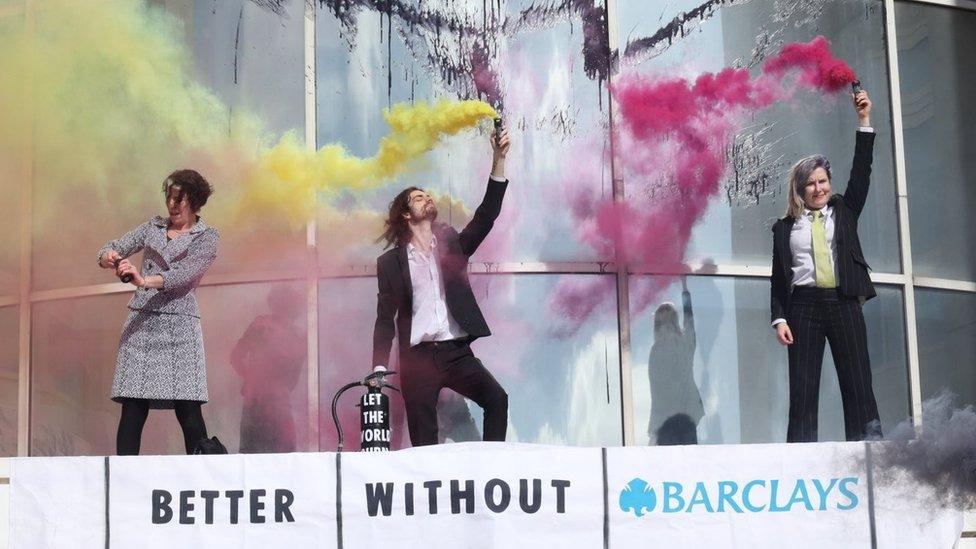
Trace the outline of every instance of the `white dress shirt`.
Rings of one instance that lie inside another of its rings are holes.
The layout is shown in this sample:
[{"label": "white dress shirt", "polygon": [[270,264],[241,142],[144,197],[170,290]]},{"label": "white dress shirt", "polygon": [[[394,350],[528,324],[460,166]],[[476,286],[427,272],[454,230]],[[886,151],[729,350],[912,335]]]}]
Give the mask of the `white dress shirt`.
[{"label": "white dress shirt", "polygon": [[[795,221],[790,234],[790,245],[792,260],[792,275],[791,288],[798,286],[816,286],[816,267],[814,261],[812,238],[813,211],[804,208],[803,215]],[[837,270],[837,252],[834,237],[835,228],[833,207],[825,206],[822,210],[824,217],[826,239],[831,252],[835,280],[839,280],[839,274]],[[860,127],[858,131],[871,133],[875,132],[872,127]],[[772,322],[772,326],[786,322],[785,318],[778,318]]]},{"label": "white dress shirt", "polygon": [[431,243],[431,256],[429,257],[411,243],[406,246],[412,287],[413,300],[410,345],[414,346],[422,342],[433,341],[443,341],[461,338],[467,335],[451,315],[446,304],[444,285],[437,258],[437,241],[435,236]]}]

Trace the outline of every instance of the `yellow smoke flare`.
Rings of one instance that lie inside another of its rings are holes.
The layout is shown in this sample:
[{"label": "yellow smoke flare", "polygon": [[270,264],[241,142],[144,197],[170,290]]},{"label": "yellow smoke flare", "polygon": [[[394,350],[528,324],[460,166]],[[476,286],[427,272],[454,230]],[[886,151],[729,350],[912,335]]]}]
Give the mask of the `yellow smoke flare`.
[{"label": "yellow smoke flare", "polygon": [[352,156],[342,145],[331,144],[311,153],[292,136],[287,136],[260,157],[259,164],[243,187],[241,196],[236,202],[235,218],[240,218],[241,212],[260,211],[281,214],[303,220],[310,219],[314,211],[312,199],[316,193],[332,194],[336,191],[367,189],[384,183],[407,171],[418,158],[436,146],[443,137],[456,134],[477,124],[480,120],[497,116],[493,108],[484,102],[472,100],[460,101],[443,100],[434,104],[397,104],[384,111],[384,118],[392,130],[380,142],[376,154],[365,159]]}]

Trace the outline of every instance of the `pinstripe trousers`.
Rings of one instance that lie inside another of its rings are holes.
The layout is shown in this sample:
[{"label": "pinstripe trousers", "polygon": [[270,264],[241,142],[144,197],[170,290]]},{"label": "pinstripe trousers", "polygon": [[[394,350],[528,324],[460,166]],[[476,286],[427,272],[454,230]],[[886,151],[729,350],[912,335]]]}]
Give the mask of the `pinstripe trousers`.
[{"label": "pinstripe trousers", "polygon": [[859,301],[839,295],[836,290],[802,287],[796,287],[793,292],[787,320],[794,338],[794,343],[788,347],[790,404],[787,442],[814,442],[818,440],[818,418],[820,383],[825,341],[829,343],[837,372],[843,405],[846,439],[852,441],[881,436],[880,418],[872,386],[872,379],[864,319]]}]

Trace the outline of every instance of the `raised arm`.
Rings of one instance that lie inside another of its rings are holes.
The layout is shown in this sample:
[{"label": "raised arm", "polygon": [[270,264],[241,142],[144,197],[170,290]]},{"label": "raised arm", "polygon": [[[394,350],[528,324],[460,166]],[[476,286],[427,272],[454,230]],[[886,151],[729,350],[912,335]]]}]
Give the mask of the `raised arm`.
[{"label": "raised arm", "polygon": [[503,130],[497,136],[493,135],[490,139],[493,152],[492,170],[484,198],[470,221],[459,234],[460,245],[463,253],[467,256],[473,255],[490,231],[500,212],[503,199],[508,183],[505,173],[505,159],[510,146],[507,130]]},{"label": "raised arm", "polygon": [[872,104],[866,91],[860,91],[853,99],[859,122],[859,128],[856,134],[855,149],[849,181],[843,197],[845,204],[855,213],[855,219],[859,216],[864,207],[869,190],[871,169],[873,158],[873,146],[875,135],[870,125],[870,112]]},{"label": "raised arm", "polygon": [[691,296],[687,286],[687,277],[682,275],[682,285],[683,289],[682,293],[683,309],[683,331],[685,341],[689,343],[693,349],[696,342],[696,335],[693,310]]},{"label": "raised arm", "polygon": [[490,232],[500,212],[503,199],[509,181],[498,181],[490,178],[482,201],[476,210],[473,217],[459,234],[459,240],[462,251],[465,255],[471,257]]}]

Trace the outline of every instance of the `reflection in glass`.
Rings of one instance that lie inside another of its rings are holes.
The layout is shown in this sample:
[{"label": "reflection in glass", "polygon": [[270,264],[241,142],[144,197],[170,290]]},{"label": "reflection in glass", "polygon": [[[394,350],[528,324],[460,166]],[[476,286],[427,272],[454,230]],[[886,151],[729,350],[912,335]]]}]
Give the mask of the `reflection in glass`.
[{"label": "reflection in glass", "polygon": [[268,283],[203,287],[198,289],[207,357],[207,371],[210,402],[203,407],[209,434],[218,436],[232,452],[236,449],[243,453],[308,450],[308,411],[306,360],[307,342],[305,286],[303,282]]},{"label": "reflection in glass", "polygon": [[658,445],[697,444],[697,426],[704,413],[700,391],[694,379],[693,367],[696,344],[694,317],[691,296],[682,278],[682,320],[679,325],[679,314],[672,302],[661,303],[654,312],[654,342],[651,348],[647,367],[651,393],[651,413],[647,436]]},{"label": "reflection in glass", "polygon": [[947,389],[958,395],[957,406],[976,405],[976,371],[973,367],[973,359],[976,355],[976,294],[942,290],[916,288],[916,320],[918,332],[919,362],[921,377],[922,399],[928,399]]},{"label": "reflection in glass", "polygon": [[976,13],[966,10],[898,1],[895,5],[902,114],[904,132],[912,250],[915,275],[976,281],[976,249],[972,244],[976,231],[973,212],[976,207],[976,189],[972,184],[976,166],[973,144],[976,140],[976,110],[971,99],[976,95],[976,76],[972,69],[976,60]]},{"label": "reflection in glass", "polygon": [[[504,275],[472,275],[472,288],[494,335],[474,342],[473,350],[509,395],[508,441],[579,445],[619,445],[622,441],[619,394],[619,358],[615,317],[609,312],[589,318],[574,337],[560,336],[554,329],[557,319],[550,318],[546,304],[560,275]],[[320,284],[320,368],[322,436],[322,450],[335,449],[336,435],[327,407],[340,385],[363,378],[370,370],[372,334],[376,302],[376,280],[372,278],[321,279]],[[442,393],[438,411],[442,437],[455,441],[479,439],[482,422],[480,407]],[[359,394],[349,390],[337,405],[348,447],[356,447],[359,428],[355,405]],[[393,448],[408,446],[401,399],[393,392],[391,402]],[[607,275],[565,275],[584,278]],[[394,352],[392,368],[397,369]]]},{"label": "reflection in glass", "polygon": [[305,326],[306,302],[304,295],[297,286],[280,284],[272,287],[267,296],[267,313],[254,318],[234,345],[230,355],[231,365],[240,378],[243,403],[240,426],[240,453],[279,453],[297,451],[297,441],[293,404],[305,391],[299,384],[306,370],[307,333]]},{"label": "reflection in glass", "polygon": [[[785,442],[788,405],[788,376],[786,351],[776,341],[769,323],[769,284],[767,280],[708,276],[690,276],[688,280],[689,297],[694,305],[694,331],[697,343],[694,356],[694,383],[700,390],[704,414],[697,424],[697,437],[699,444]],[[874,387],[883,426],[891,427],[909,416],[907,374],[901,293],[899,289],[878,285],[878,297],[864,304]],[[652,418],[653,395],[681,389],[685,380],[679,375],[655,378],[648,375],[648,365],[655,339],[653,307],[641,308],[631,302],[631,351],[635,425],[641,426],[641,418]],[[830,354],[825,352],[820,394],[820,440],[844,440],[843,412],[835,369]],[[659,283],[654,276],[631,276],[631,295],[639,295],[645,287]],[[683,302],[680,283],[674,282],[661,295],[660,302]],[[655,392],[648,383],[665,383],[664,387]]]}]

